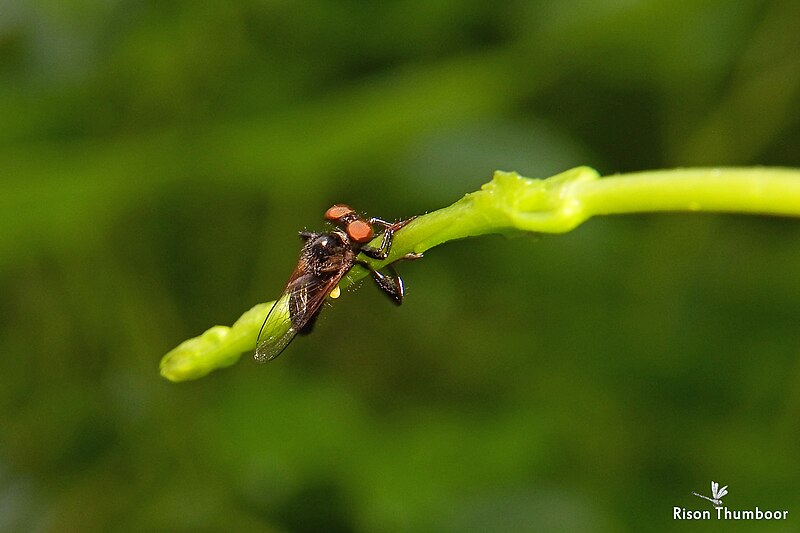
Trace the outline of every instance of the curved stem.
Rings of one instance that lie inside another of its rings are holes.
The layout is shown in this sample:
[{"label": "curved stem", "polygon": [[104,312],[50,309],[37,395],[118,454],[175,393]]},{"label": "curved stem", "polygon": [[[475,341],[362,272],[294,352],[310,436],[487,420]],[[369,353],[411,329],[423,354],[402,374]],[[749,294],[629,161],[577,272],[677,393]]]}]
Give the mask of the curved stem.
[{"label": "curved stem", "polygon": [[[371,267],[378,269],[411,252],[420,253],[447,241],[491,233],[514,233],[519,232],[562,233],[570,231],[594,215],[673,211],[748,213],[800,217],[800,169],[760,168],[704,168],[652,171],[602,178],[590,167],[578,167],[546,179],[526,179],[513,172],[496,171],[493,180],[448,207],[420,216],[396,233],[390,256],[384,261],[367,260]],[[258,332],[273,302],[257,305],[248,311],[231,327],[215,326],[198,337],[186,341],[165,355],[161,362],[161,374],[172,382],[200,378],[215,369],[233,365],[243,352],[253,350]],[[367,270],[357,266],[339,284],[344,288],[367,275]],[[279,323],[265,324],[265,331],[272,335],[281,334]]]}]

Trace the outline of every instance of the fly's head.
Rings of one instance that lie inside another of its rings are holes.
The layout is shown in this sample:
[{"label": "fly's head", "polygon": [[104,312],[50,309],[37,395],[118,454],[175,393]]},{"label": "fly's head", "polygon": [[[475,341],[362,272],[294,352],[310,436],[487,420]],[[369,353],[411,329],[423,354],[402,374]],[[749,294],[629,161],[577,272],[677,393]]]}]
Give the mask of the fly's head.
[{"label": "fly's head", "polygon": [[355,247],[368,243],[376,235],[371,223],[363,218],[352,208],[345,204],[336,204],[327,210],[324,217],[343,231],[349,240],[353,243]]}]

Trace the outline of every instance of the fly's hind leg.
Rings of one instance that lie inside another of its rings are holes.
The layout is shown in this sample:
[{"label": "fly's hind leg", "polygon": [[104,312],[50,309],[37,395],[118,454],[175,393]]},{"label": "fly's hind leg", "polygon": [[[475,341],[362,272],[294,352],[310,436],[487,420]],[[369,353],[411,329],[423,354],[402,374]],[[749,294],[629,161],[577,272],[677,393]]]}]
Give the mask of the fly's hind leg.
[{"label": "fly's hind leg", "polygon": [[[357,260],[356,262],[369,270],[373,279],[380,289],[397,305],[402,305],[404,294],[404,285],[402,280],[392,265],[387,265],[384,269],[386,273],[372,269],[365,261]],[[415,253],[411,252],[397,260],[415,260],[424,256],[420,253]]]},{"label": "fly's hind leg", "polygon": [[377,286],[397,305],[402,305],[404,294],[404,285],[402,280],[393,267],[390,265],[384,268],[388,273],[383,272],[370,269],[370,273]]}]

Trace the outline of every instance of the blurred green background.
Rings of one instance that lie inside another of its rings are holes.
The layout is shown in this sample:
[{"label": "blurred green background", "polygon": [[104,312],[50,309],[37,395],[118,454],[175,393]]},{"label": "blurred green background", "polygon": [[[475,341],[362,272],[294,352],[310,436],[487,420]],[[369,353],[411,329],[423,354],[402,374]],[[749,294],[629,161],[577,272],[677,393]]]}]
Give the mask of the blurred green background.
[{"label": "blurred green background", "polygon": [[[172,384],[158,376],[162,354],[215,324],[230,324],[251,305],[277,297],[298,256],[297,230],[322,228],[321,214],[336,201],[390,220],[444,207],[487,180],[497,167],[540,178],[583,163],[609,173],[688,165],[800,165],[800,3],[790,0],[488,2],[401,0],[379,3],[354,1],[5,1],[0,9],[0,531],[203,531],[374,532],[435,531],[797,531],[800,509],[800,221],[753,217],[668,214],[595,219],[567,235],[512,239],[492,237],[449,243],[400,268],[409,289],[405,306],[396,309],[369,282],[325,311],[312,336],[298,339],[278,361],[258,367],[246,353],[238,364],[192,383]],[[711,479],[729,486],[728,507],[790,510],[786,523],[683,523],[672,521],[672,508],[712,509],[690,492],[709,493]]]}]

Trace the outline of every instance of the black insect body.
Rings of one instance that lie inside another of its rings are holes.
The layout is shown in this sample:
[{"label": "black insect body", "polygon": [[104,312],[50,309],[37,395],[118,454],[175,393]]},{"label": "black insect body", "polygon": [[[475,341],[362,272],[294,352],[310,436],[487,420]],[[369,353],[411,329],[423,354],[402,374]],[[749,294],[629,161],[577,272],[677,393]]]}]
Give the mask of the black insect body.
[{"label": "black insect body", "polygon": [[[385,267],[386,273],[374,270],[365,262],[358,258],[359,253],[380,260],[385,259],[390,251],[394,233],[413,219],[390,223],[377,218],[363,219],[351,207],[338,203],[326,211],[325,218],[337,227],[334,231],[322,233],[312,232],[299,232],[304,242],[298,263],[290,277],[284,290],[269,312],[259,333],[254,359],[258,362],[266,362],[278,357],[298,333],[303,334],[310,332],[327,296],[338,297],[339,291],[338,284],[356,263],[367,267],[376,284],[399,306],[403,301],[404,287],[401,279],[391,265]],[[273,324],[270,330],[284,332],[276,335],[262,335],[274,312],[280,315],[271,320],[281,320],[283,324]],[[376,249],[366,244],[382,232],[383,237],[380,247]],[[422,255],[411,253],[400,259],[415,259]]]}]

